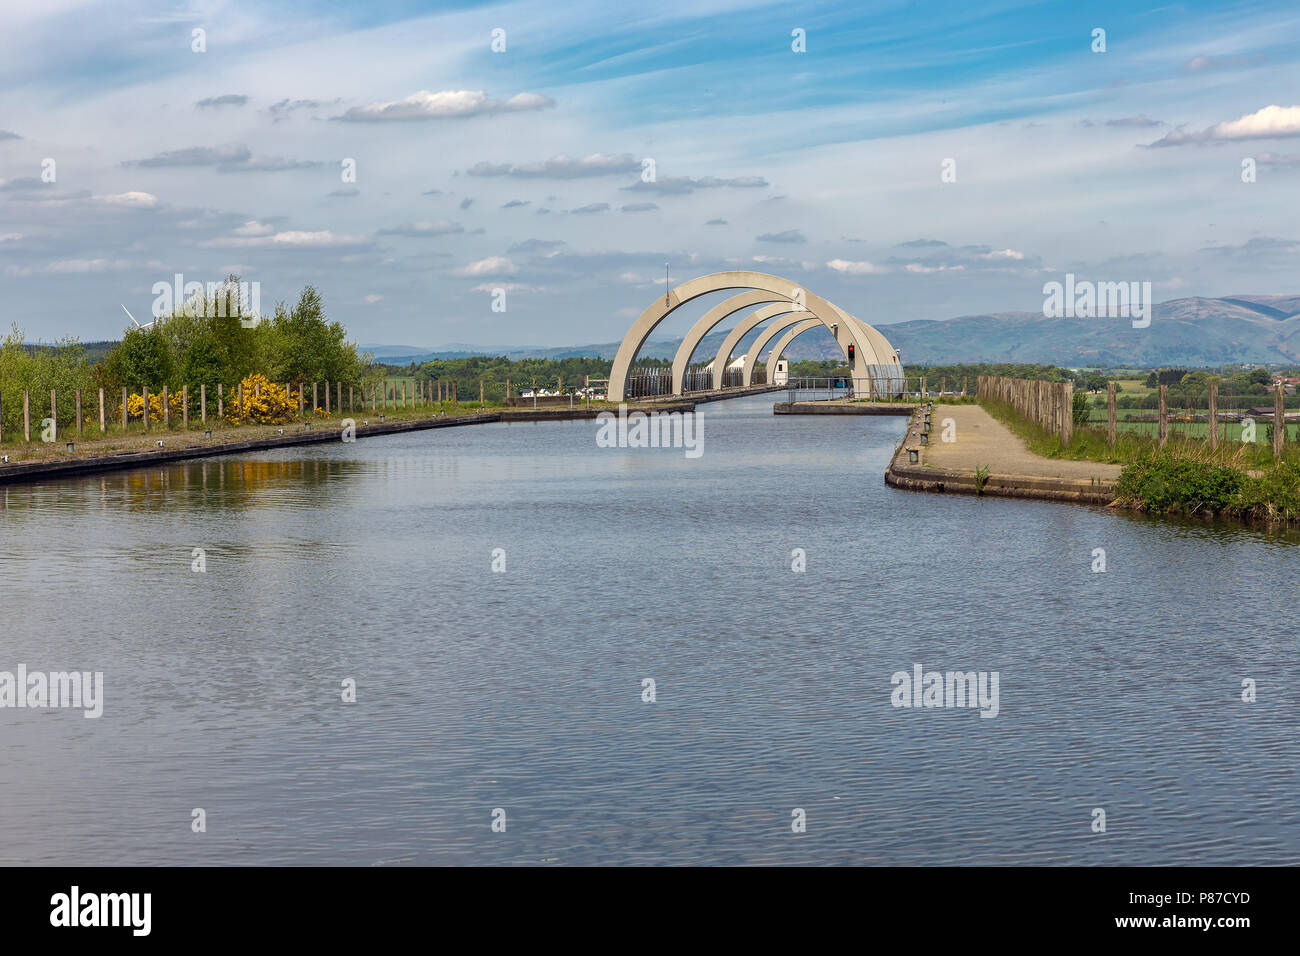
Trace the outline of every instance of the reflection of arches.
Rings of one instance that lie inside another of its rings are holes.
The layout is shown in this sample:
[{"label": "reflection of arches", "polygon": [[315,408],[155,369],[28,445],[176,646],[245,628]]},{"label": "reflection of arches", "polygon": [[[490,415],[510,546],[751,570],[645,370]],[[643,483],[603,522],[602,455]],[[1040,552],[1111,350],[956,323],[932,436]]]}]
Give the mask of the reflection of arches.
[{"label": "reflection of arches", "polygon": [[707,330],[699,332],[708,322],[708,329],[737,310],[761,303],[789,303],[792,311],[799,307],[832,332],[845,355],[854,347],[850,368],[855,390],[866,391],[866,377],[901,381],[901,367],[889,343],[879,332],[820,297],[808,292],[789,280],[758,272],[732,271],[703,276],[683,283],[649,306],[632,325],[620,346],[614,360],[607,391],[609,401],[624,401],[628,374],[639,350],[649,335],[665,318],[687,302],[712,292],[734,289],[752,290],[733,297],[713,309],[692,328],[674,360],[674,391],[680,395],[679,360],[682,374],[698,340]]},{"label": "reflection of arches", "polygon": [[[753,371],[765,345],[780,332],[790,329],[790,334],[781,340],[779,347],[781,351],[797,336],[813,328],[820,327],[822,323],[816,319],[800,318],[796,315],[785,317],[791,320],[779,319],[762,333],[747,356],[744,367],[743,385],[748,386],[752,384]],[[767,364],[769,385],[774,367],[774,359],[769,357]],[[774,354],[779,356],[780,352],[774,350]]]}]

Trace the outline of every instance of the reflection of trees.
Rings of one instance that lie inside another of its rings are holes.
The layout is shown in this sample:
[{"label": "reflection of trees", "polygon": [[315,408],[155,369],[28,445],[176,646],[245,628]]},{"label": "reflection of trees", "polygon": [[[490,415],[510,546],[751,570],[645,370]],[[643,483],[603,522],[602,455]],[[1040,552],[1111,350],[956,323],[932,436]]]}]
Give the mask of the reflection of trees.
[{"label": "reflection of trees", "polygon": [[164,509],[183,512],[250,507],[265,503],[281,508],[316,509],[345,495],[349,480],[376,472],[383,463],[336,458],[293,458],[277,459],[202,459],[107,473],[96,476],[61,479],[0,487],[0,510],[18,507],[45,507],[77,500],[83,503],[98,497],[104,510],[118,509],[128,512],[147,512]]}]

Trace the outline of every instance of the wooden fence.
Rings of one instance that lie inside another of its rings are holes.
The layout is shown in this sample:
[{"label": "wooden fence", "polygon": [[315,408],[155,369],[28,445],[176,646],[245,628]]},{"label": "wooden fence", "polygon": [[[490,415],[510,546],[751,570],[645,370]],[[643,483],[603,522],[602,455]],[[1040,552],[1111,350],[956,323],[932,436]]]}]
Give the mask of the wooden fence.
[{"label": "wooden fence", "polygon": [[[145,387],[134,393],[142,398],[145,411],[142,417],[129,417],[128,403],[132,393],[127,387],[110,394],[103,388],[97,388],[97,421],[86,413],[89,408],[83,408],[83,389],[64,390],[65,399],[71,390],[76,411],[70,424],[59,425],[59,389],[50,390],[47,419],[29,389],[21,391],[21,440],[30,443],[34,433],[42,442],[69,440],[69,430],[80,438],[86,427],[96,424],[101,435],[107,432],[110,420],[124,431],[131,425],[141,425],[145,432],[159,426],[169,430],[175,423],[186,429],[191,428],[191,405],[196,402],[198,422],[209,428],[209,412],[215,408],[218,423],[231,408],[242,413],[246,396],[242,383],[228,388],[219,383],[213,391],[201,384],[196,388],[183,386],[178,395],[166,387],[153,394],[161,399],[162,422],[150,421],[150,390]],[[385,379],[356,385],[339,382],[282,384],[291,401],[296,397],[299,417],[306,417],[319,408],[327,415],[365,410],[367,402],[372,412],[458,402],[456,380]],[[5,435],[4,420],[7,396],[16,392],[0,394],[0,442],[18,437]],[[178,421],[173,420],[171,401],[179,397]],[[480,406],[485,400],[483,384],[480,380]],[[94,390],[87,398],[95,400]],[[66,423],[68,405],[63,416]]]},{"label": "wooden fence", "polygon": [[993,376],[979,376],[977,380],[977,395],[980,401],[992,400],[1004,402],[1012,406],[1018,413],[1053,433],[1059,434],[1062,446],[1067,445],[1072,437],[1073,423],[1073,385],[1069,383],[1017,379]]}]

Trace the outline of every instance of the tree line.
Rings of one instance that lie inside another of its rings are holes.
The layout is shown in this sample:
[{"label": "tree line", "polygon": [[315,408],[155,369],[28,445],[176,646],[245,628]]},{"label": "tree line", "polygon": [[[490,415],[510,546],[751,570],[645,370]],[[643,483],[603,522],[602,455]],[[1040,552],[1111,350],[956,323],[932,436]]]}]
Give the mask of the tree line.
[{"label": "tree line", "polygon": [[[305,287],[293,307],[279,302],[271,316],[240,315],[237,279],[232,275],[210,295],[198,296],[145,326],[127,328],[121,341],[110,346],[102,361],[92,361],[85,347],[71,337],[29,346],[16,322],[0,342],[0,409],[7,434],[21,427],[21,393],[27,390],[43,408],[53,388],[70,397],[77,389],[88,392],[102,388],[112,395],[124,388],[136,393],[145,388],[157,395],[165,385],[175,393],[188,384],[193,392],[201,385],[229,387],[251,375],[262,374],[274,382],[296,385],[316,381],[356,385],[379,378],[383,372],[349,340],[341,323],[328,321],[319,292],[312,286]],[[60,400],[58,411],[59,426],[70,424],[75,414],[73,402]]]}]

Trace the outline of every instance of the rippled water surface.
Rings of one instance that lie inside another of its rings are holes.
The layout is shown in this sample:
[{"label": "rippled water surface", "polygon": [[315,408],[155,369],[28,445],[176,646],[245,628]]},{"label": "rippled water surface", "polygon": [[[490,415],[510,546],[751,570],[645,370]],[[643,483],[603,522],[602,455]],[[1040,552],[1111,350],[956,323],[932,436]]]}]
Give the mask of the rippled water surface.
[{"label": "rippled water surface", "polygon": [[[703,406],[705,452],[597,448],[594,422],[492,425],[440,430],[0,490],[0,670],[103,670],[106,704],[98,721],[69,710],[0,709],[0,862],[117,864],[632,863],[1300,863],[1300,680],[1291,597],[1300,569],[1296,538],[1254,529],[1153,521],[1082,506],[918,494],[889,488],[881,480],[904,419],[773,417],[769,395]],[[919,662],[925,669],[998,671],[1001,712],[991,720],[970,709],[894,709],[890,676]],[[807,833],[791,833],[792,808],[807,811]],[[206,549],[207,573],[191,571],[192,548]],[[1240,701],[1245,677],[1258,681],[1258,701]],[[341,702],[343,679],[356,679],[358,702]],[[1091,572],[1094,548],[1105,548],[1108,573]],[[507,832],[491,832],[492,809],[506,810]],[[1107,833],[1090,832],[1096,807],[1107,811]],[[191,832],[191,810],[202,807],[208,831]],[[794,548],[806,551],[807,572],[790,571]],[[656,681],[657,702],[641,701],[643,678]],[[505,549],[505,573],[491,572],[495,548]]]}]

